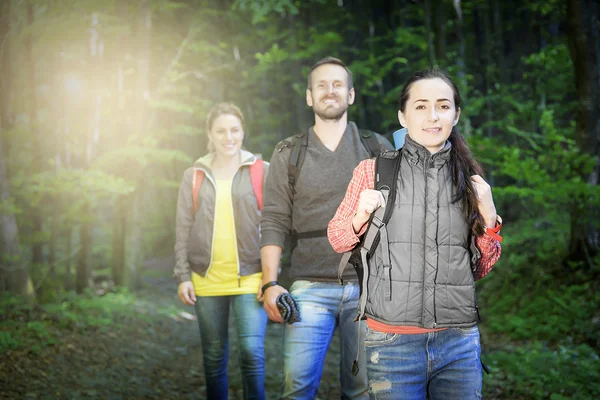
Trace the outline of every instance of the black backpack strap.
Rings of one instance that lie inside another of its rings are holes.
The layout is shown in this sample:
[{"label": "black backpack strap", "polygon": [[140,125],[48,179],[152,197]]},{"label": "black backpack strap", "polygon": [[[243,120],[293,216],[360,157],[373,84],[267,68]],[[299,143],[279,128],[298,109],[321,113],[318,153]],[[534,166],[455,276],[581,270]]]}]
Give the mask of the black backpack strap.
[{"label": "black backpack strap", "polygon": [[[401,162],[402,156],[400,150],[387,150],[389,151],[384,151],[376,158],[375,183],[375,189],[381,191],[385,189],[389,189],[389,200],[389,204],[394,204],[397,191],[397,185]],[[386,207],[386,211],[382,219],[383,223],[386,224],[390,220],[393,207]],[[373,249],[369,249],[370,253]]]},{"label": "black backpack strap", "polygon": [[295,195],[295,185],[299,175],[305,157],[306,151],[308,144],[308,134],[306,133],[296,134],[292,139],[291,150],[290,158],[288,164],[288,178],[289,186],[292,191],[292,194]]},{"label": "black backpack strap", "polygon": [[[291,152],[288,164],[288,178],[289,186],[292,191],[292,196],[296,195],[295,187],[299,174],[305,158],[308,144],[308,133],[301,133],[296,135],[292,139],[291,148]],[[305,232],[300,233],[296,231],[292,231],[290,235],[291,245],[291,250],[293,250],[297,245],[299,239],[313,238],[318,237],[327,237],[327,229],[322,230],[318,230]]]},{"label": "black backpack strap", "polygon": [[[292,190],[293,194],[295,194],[295,187],[301,168],[303,164],[308,144],[308,133],[301,133],[294,136],[291,143],[291,153],[288,165],[288,179],[289,185]],[[360,139],[363,145],[367,150],[371,157],[377,157],[381,151],[381,146],[374,132],[367,130],[358,130]]]},{"label": "black backpack strap", "polygon": [[367,130],[359,129],[359,136],[361,141],[363,145],[368,151],[371,157],[372,158],[377,157],[381,151],[381,147],[375,133],[371,131]]},{"label": "black backpack strap", "polygon": [[327,235],[327,229],[323,229],[321,230],[309,231],[300,233],[294,230],[291,234],[290,237],[291,243],[291,250],[293,250],[297,245],[299,239],[303,239],[321,237],[326,237]]},{"label": "black backpack strap", "polygon": [[362,294],[367,292],[368,269],[368,260],[375,250],[381,240],[384,274],[384,278],[389,281],[385,288],[385,295],[388,300],[391,300],[391,258],[389,252],[389,247],[387,231],[387,224],[391,218],[391,214],[393,210],[397,191],[397,183],[400,169],[401,159],[401,151],[394,150],[392,151],[384,151],[376,158],[375,181],[375,189],[381,191],[385,200],[385,207],[378,208],[374,214],[364,235],[360,250],[360,255],[363,279],[360,290],[361,295],[359,303],[359,314],[357,318],[359,320],[363,319],[367,300],[367,296]]},{"label": "black backpack strap", "polygon": [[[296,195],[295,187],[300,171],[304,161],[308,144],[308,133],[302,133],[295,135],[292,139],[290,158],[288,164],[288,178],[289,186],[292,191],[292,195]],[[377,157],[380,153],[380,145],[374,132],[366,130],[358,130],[360,139],[363,145],[368,151],[371,157]],[[301,239],[327,236],[327,230],[322,230],[312,231],[299,233],[295,231],[291,231],[291,249],[293,250],[297,245],[298,240]]]},{"label": "black backpack strap", "polygon": [[[371,219],[367,222],[368,226],[359,244],[352,250],[345,253],[340,262],[338,269],[338,281],[343,284],[343,273],[348,263],[353,265],[360,281],[366,282],[366,275],[364,272],[366,257],[370,256],[378,245],[380,238],[380,231],[386,228],[387,223],[391,217],[396,196],[397,183],[401,160],[401,152],[397,150],[391,151],[382,151],[376,158],[375,179],[375,189],[381,191],[384,196],[385,202],[385,206],[378,208],[372,215]],[[386,256],[384,264],[391,269],[391,264]],[[387,243],[387,230],[382,234]],[[361,286],[361,295],[365,288]],[[386,293],[390,298],[391,294],[386,290]]]}]

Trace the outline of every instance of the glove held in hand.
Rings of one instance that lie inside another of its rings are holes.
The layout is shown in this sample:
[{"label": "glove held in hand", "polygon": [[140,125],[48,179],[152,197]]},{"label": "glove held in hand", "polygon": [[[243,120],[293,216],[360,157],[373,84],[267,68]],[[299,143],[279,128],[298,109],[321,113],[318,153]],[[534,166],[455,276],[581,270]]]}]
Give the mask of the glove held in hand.
[{"label": "glove held in hand", "polygon": [[279,311],[284,322],[290,324],[301,321],[300,315],[300,311],[298,305],[296,301],[290,294],[286,292],[279,295],[276,300],[276,304]]}]

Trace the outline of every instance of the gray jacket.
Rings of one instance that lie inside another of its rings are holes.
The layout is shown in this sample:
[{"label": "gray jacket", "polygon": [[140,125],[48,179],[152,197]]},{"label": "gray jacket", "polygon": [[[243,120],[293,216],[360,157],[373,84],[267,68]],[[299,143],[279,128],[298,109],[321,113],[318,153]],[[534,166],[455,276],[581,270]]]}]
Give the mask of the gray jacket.
[{"label": "gray jacket", "polygon": [[[196,161],[193,167],[187,169],[184,173],[178,196],[176,223],[175,263],[174,274],[178,283],[191,280],[192,271],[202,276],[206,276],[212,262],[215,203],[216,192],[214,179],[210,166],[215,154],[209,154]],[[238,276],[245,276],[261,271],[260,252],[260,235],[259,226],[261,214],[250,180],[249,166],[257,161],[257,157],[246,151],[242,151],[242,162],[233,179],[232,186],[232,198],[237,246]],[[194,169],[203,169],[205,176],[199,189],[197,213],[193,214],[192,181]],[[264,162],[264,175],[266,180],[269,164]]]},{"label": "gray jacket", "polygon": [[448,141],[444,148],[433,156],[423,147],[407,136],[402,152],[402,157],[394,207],[387,229],[389,247],[390,267],[384,267],[384,253],[386,246],[381,241],[370,260],[365,313],[369,318],[391,325],[407,325],[425,328],[468,327],[476,324],[477,314],[474,283],[471,265],[470,240],[470,227],[462,207],[463,202],[451,203],[456,191],[453,184],[448,161],[450,157],[451,145]]}]

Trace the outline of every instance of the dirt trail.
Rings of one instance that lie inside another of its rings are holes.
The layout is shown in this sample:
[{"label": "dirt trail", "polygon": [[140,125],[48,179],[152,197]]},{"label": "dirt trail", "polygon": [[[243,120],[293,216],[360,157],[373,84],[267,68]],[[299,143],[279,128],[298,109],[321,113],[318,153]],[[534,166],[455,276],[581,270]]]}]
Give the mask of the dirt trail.
[{"label": "dirt trail", "polygon": [[[64,332],[59,345],[51,346],[34,355],[27,351],[13,352],[9,360],[0,361],[0,379],[0,399],[205,399],[204,381],[199,334],[196,322],[175,314],[169,316],[145,310],[144,317],[126,319],[121,326],[105,331],[93,331],[87,334]],[[144,287],[137,295],[146,302],[161,307],[172,305],[182,312],[193,313],[193,309],[180,304],[176,294],[176,284],[170,276],[171,261],[167,260],[153,260],[145,265],[150,274],[144,280]],[[283,376],[281,355],[282,341],[282,325],[269,323],[265,340],[266,364],[266,390],[268,399],[278,399]],[[336,334],[326,360],[318,399],[336,399],[340,397],[338,379],[338,360],[335,350],[339,345]],[[228,370],[230,391],[229,399],[242,399],[242,386],[237,355],[238,347],[235,340],[231,340]],[[230,323],[230,338],[235,338],[233,327]]]}]

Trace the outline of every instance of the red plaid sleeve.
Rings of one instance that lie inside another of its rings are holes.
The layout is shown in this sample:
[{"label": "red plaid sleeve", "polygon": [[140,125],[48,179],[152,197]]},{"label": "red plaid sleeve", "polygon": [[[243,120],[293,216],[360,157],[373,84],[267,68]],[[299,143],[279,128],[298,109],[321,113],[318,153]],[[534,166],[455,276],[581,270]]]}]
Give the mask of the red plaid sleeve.
[{"label": "red plaid sleeve", "polygon": [[487,275],[492,269],[494,265],[498,260],[501,254],[501,245],[502,237],[498,234],[503,224],[499,223],[495,228],[488,228],[482,236],[476,238],[476,245],[481,253],[481,258],[479,259],[474,271],[474,279],[477,280],[481,279]]},{"label": "red plaid sleeve", "polygon": [[363,160],[355,169],[352,178],[349,184],[344,198],[338,208],[335,215],[328,225],[328,238],[335,252],[342,253],[348,251],[355,247],[359,241],[359,237],[363,234],[369,224],[365,224],[357,235],[352,226],[352,220],[358,207],[360,193],[367,189],[373,189],[375,185],[374,179],[375,169],[375,159]]}]

